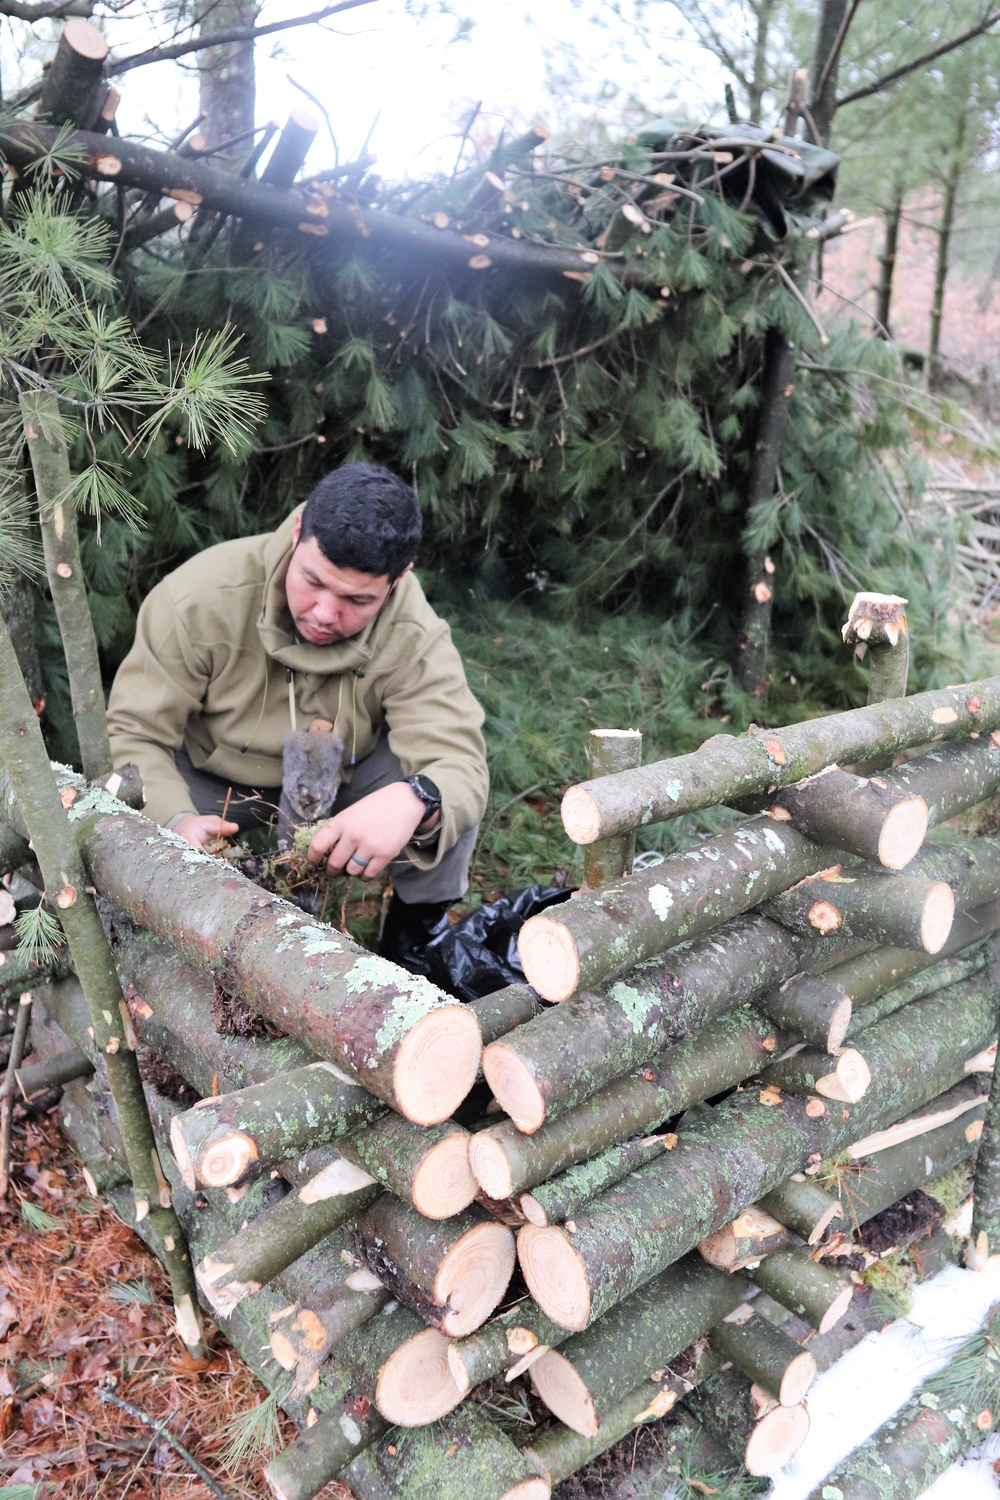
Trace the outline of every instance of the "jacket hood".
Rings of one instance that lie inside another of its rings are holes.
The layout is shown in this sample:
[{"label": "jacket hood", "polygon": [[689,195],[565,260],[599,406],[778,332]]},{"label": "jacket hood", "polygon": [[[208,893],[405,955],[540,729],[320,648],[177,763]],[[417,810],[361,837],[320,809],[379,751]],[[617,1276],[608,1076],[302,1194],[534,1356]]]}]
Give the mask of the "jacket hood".
[{"label": "jacket hood", "polygon": [[262,611],[256,628],[265,650],[270,657],[295,671],[329,675],[336,675],[366,666],[373,656],[372,636],[381,622],[393,614],[398,601],[399,588],[392,590],[378,613],[359,634],[346,640],[321,646],[298,639],[287,604],[284,583],[293,548],[294,523],[304,508],[300,504],[269,538],[263,550],[265,581]]}]

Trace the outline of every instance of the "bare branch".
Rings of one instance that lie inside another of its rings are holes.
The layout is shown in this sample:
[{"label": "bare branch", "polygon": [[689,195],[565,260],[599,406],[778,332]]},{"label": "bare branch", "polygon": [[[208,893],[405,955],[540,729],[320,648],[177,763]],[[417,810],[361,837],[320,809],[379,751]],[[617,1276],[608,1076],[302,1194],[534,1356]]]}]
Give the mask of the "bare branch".
[{"label": "bare branch", "polygon": [[94,8],[94,0],[34,0],[34,4],[27,0],[0,0],[0,15],[29,23],[51,18],[61,18],[71,16],[91,18]]},{"label": "bare branch", "polygon": [[[374,0],[339,0],[339,2],[304,15],[253,27],[235,27],[204,35],[184,41],[153,48],[118,60],[105,68],[106,76],[115,75],[157,62],[171,60],[212,47],[253,40],[289,29],[317,23],[332,16],[374,2]],[[1,5],[11,0],[0,0]]]},{"label": "bare branch", "polygon": [[941,44],[935,48],[886,74],[871,84],[855,90],[837,100],[837,109],[877,93],[912,73],[990,30],[1000,19],[1000,9],[991,9],[977,24],[965,32]]}]

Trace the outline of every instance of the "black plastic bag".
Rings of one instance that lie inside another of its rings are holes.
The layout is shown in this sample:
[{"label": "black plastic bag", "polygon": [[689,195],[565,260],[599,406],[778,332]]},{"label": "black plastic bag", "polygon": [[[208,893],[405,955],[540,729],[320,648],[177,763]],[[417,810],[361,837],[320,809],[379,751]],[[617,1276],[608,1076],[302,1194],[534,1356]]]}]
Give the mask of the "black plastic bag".
[{"label": "black plastic bag", "polygon": [[521,927],[528,918],[569,898],[572,888],[533,886],[509,893],[450,924],[428,944],[425,950],[429,978],[438,986],[464,1001],[469,1001],[491,993],[507,985],[526,982],[517,954],[517,937]]}]

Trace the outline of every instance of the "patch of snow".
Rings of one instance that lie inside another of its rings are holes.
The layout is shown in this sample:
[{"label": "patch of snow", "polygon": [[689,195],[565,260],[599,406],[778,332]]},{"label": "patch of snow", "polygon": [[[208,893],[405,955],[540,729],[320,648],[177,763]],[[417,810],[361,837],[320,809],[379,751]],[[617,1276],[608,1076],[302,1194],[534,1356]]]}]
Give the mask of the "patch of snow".
[{"label": "patch of snow", "polygon": [[[976,1273],[950,1265],[930,1280],[914,1288],[912,1309],[907,1317],[895,1320],[883,1332],[870,1334],[817,1379],[806,1398],[812,1424],[806,1442],[773,1484],[767,1500],[804,1500],[840,1462],[890,1418],[932,1373],[943,1366],[957,1343],[980,1327],[989,1309],[1000,1299],[1000,1267]],[[922,1500],[993,1500],[1000,1492],[989,1462],[977,1457],[952,1466],[926,1493]],[[1000,1452],[1000,1438],[991,1438],[984,1446],[988,1453]]]}]

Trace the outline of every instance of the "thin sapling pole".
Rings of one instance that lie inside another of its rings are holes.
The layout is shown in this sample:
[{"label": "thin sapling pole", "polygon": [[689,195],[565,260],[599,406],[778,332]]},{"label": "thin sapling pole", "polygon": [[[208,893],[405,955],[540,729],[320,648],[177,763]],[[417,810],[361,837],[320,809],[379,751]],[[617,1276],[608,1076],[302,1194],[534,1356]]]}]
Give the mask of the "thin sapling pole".
[{"label": "thin sapling pole", "polygon": [[[589,773],[592,778],[633,768],[642,763],[642,734],[635,730],[592,730],[589,735],[588,746]],[[635,855],[635,832],[628,831],[587,846],[584,852],[584,885],[591,890],[630,875]]]},{"label": "thin sapling pole", "polygon": [[0,1093],[0,1204],[5,1201],[9,1185],[11,1136],[16,1075],[24,1056],[31,1016],[32,997],[30,993],[25,993],[20,996],[10,1054]]},{"label": "thin sapling pole", "polygon": [[193,1356],[201,1357],[202,1343],[193,1270],[156,1147],[137,1064],[135,1040],[115,966],[74,834],[54,781],[39,722],[27,692],[7,629],[0,621],[0,753],[45,882],[47,898],[58,910],[73,964],[87,999],[95,1048],[102,1055],[124,1143],[138,1220],[147,1218],[161,1245],[171,1282],[179,1335]]}]

